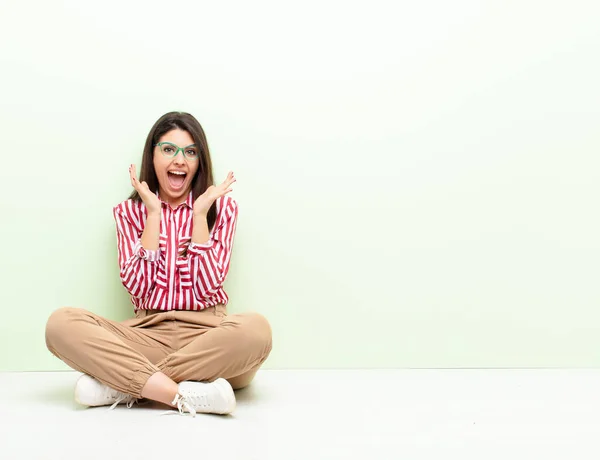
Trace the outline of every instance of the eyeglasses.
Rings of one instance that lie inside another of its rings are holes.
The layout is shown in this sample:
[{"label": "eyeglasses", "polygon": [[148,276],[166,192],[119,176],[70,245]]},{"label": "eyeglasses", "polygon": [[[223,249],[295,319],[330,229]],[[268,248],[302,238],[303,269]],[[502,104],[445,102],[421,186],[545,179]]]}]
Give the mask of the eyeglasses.
[{"label": "eyeglasses", "polygon": [[193,160],[198,160],[198,152],[194,144],[189,145],[185,147],[179,147],[173,143],[167,142],[161,142],[154,145],[155,147],[158,146],[163,155],[170,158],[174,158],[179,152],[181,150],[183,155],[186,159]]}]

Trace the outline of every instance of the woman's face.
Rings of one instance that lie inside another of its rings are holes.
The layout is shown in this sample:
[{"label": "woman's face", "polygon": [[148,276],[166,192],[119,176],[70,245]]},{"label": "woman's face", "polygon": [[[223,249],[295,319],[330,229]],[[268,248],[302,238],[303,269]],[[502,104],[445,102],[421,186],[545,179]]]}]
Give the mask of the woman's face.
[{"label": "woman's face", "polygon": [[[191,189],[192,181],[199,166],[199,148],[194,145],[194,141],[189,132],[179,129],[174,129],[162,135],[157,144],[165,142],[170,143],[154,147],[153,163],[159,184],[159,194],[161,199],[173,206],[178,205],[185,201]],[[178,147],[185,149],[177,151]]]}]

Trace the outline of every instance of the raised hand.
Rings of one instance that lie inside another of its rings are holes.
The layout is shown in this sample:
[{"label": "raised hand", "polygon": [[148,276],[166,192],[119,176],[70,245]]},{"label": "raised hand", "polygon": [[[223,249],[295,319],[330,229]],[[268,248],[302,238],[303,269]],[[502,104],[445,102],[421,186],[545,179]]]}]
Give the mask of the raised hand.
[{"label": "raised hand", "polygon": [[129,172],[131,183],[134,188],[140,196],[147,210],[148,214],[160,214],[161,208],[161,204],[160,200],[156,194],[149,189],[148,185],[145,181],[140,183],[137,177],[136,172],[135,165],[131,164],[129,168]]},{"label": "raised hand", "polygon": [[224,182],[218,186],[212,185],[201,195],[194,201],[194,215],[202,216],[206,216],[213,203],[219,198],[232,191],[230,187],[236,180],[234,177],[233,172],[229,172],[228,176]]}]

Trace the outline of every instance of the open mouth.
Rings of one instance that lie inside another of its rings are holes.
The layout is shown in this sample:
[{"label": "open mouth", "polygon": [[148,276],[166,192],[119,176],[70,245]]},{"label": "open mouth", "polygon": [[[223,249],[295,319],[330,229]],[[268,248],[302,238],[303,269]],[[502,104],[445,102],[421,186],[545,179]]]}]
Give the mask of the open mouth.
[{"label": "open mouth", "polygon": [[167,174],[169,182],[172,188],[176,189],[180,189],[183,185],[186,177],[188,175],[184,172],[176,171],[168,171],[168,174]]}]

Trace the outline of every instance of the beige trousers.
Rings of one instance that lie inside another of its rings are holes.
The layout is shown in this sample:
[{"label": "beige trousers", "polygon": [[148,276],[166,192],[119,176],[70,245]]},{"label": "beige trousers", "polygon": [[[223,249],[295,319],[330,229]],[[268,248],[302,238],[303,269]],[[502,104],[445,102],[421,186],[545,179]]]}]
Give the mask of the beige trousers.
[{"label": "beige trousers", "polygon": [[136,313],[136,317],[122,322],[109,320],[83,309],[64,307],[51,314],[46,327],[46,343],[49,350],[56,356],[74,369],[94,377],[105,384],[120,391],[140,398],[142,389],[151,375],[160,371],[178,383],[185,380],[212,381],[221,377],[227,379],[235,390],[247,386],[270,353],[272,345],[270,325],[264,317],[255,313],[248,313],[228,315],[225,306],[218,305],[201,311],[167,311],[141,310]]}]

